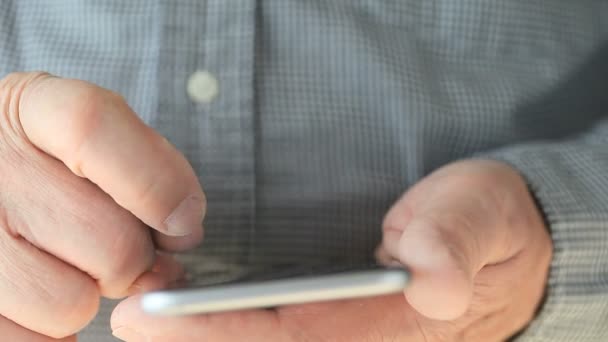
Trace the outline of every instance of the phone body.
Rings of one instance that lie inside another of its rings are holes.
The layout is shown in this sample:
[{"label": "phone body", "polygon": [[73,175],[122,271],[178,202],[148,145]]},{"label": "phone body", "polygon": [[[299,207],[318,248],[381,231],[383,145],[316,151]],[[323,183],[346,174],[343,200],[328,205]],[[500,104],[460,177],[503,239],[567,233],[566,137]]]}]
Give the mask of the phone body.
[{"label": "phone body", "polygon": [[164,290],[146,293],[141,297],[141,304],[143,311],[149,314],[174,316],[179,315],[199,314],[257,308],[269,308],[288,305],[324,301],[385,295],[402,292],[408,284],[410,276],[406,269],[400,268],[388,268],[380,266],[368,266],[363,268],[351,267],[338,270],[323,271],[293,272],[276,276],[268,274],[257,280],[254,276],[250,279],[200,287]]}]

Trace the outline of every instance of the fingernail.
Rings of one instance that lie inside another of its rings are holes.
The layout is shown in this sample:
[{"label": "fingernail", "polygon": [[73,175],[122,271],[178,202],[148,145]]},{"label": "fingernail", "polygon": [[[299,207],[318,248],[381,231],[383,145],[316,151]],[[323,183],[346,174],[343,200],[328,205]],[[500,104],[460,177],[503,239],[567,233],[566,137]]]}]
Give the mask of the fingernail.
[{"label": "fingernail", "polygon": [[112,334],[117,338],[124,341],[133,342],[145,342],[149,340],[149,339],[133,330],[127,327],[120,327],[112,331]]},{"label": "fingernail", "polygon": [[164,222],[167,228],[168,235],[179,236],[187,236],[197,229],[201,229],[202,225],[203,215],[204,210],[203,206],[204,204],[202,199],[198,196],[189,196],[180,203],[168,217]]}]

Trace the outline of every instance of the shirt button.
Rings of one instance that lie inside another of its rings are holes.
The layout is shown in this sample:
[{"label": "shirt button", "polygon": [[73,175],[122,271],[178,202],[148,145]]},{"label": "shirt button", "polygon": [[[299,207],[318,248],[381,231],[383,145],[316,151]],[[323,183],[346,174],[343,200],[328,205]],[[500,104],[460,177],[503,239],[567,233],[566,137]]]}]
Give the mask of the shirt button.
[{"label": "shirt button", "polygon": [[219,93],[219,86],[218,81],[212,74],[207,71],[195,71],[189,78],[187,84],[187,92],[192,101],[203,104],[207,104],[211,102],[216,98]]}]

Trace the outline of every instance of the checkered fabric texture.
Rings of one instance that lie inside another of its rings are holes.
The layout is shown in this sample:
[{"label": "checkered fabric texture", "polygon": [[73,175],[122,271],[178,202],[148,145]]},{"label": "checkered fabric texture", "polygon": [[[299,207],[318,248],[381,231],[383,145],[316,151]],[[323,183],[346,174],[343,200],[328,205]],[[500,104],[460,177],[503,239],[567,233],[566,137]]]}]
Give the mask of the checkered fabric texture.
[{"label": "checkered fabric texture", "polygon": [[[453,160],[478,156],[506,161],[519,170],[529,182],[547,218],[555,246],[546,303],[520,341],[608,341],[608,69],[608,2],[585,0],[185,0],[76,1],[0,0],[0,77],[12,71],[43,70],[59,75],[87,80],[123,94],[139,115],[183,151],[198,173],[209,201],[205,245],[182,258],[191,268],[200,273],[263,267],[275,263],[359,262],[367,260],[380,239],[380,224],[385,211],[407,188],[434,169]],[[208,70],[219,79],[220,95],[213,103],[204,105],[192,102],[185,91],[188,77],[197,70]],[[110,341],[109,316],[114,302],[105,301],[97,319],[79,337],[84,342]]]}]

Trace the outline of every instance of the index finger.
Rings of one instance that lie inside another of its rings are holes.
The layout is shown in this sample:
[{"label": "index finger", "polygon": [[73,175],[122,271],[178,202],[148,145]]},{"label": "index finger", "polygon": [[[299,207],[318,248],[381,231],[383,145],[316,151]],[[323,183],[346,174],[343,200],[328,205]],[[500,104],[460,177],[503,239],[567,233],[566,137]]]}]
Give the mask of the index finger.
[{"label": "index finger", "polygon": [[164,138],[141,121],[120,96],[110,91],[83,81],[58,78],[45,74],[22,74],[11,76],[20,84],[14,85],[18,99],[9,111],[19,122],[27,139],[38,148],[62,161],[74,174],[89,179],[112,197],[119,205],[128,210],[149,226],[167,235],[176,236],[192,235],[200,238],[201,234],[193,234],[202,229],[202,220],[204,215],[205,197],[195,173],[183,155]]}]

